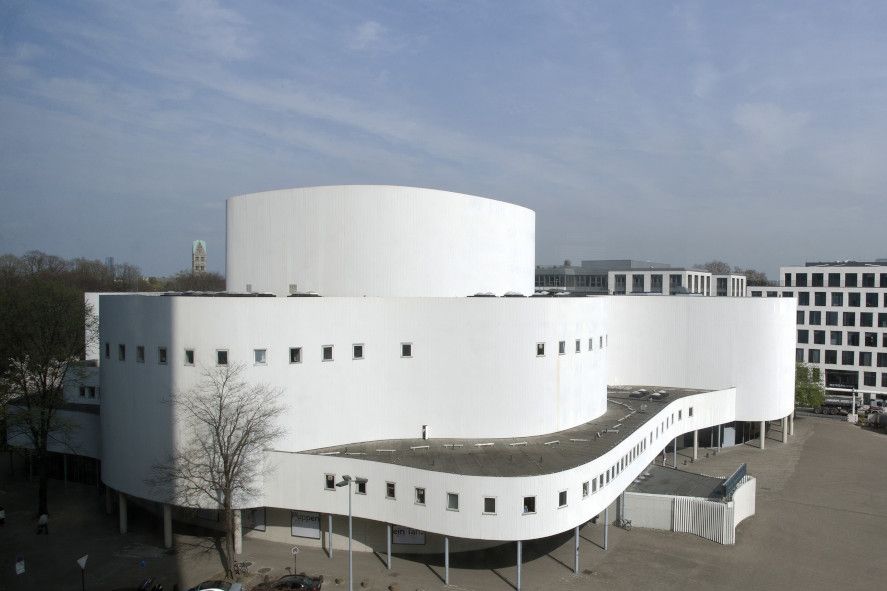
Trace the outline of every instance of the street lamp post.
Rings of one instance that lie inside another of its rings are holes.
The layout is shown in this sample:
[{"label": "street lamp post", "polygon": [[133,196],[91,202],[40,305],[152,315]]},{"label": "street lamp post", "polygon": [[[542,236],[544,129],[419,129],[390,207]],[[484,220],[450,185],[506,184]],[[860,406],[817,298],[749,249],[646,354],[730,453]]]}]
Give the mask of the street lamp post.
[{"label": "street lamp post", "polygon": [[353,591],[353,573],[352,550],[352,482],[354,479],[359,483],[366,484],[367,478],[359,478],[352,479],[351,475],[343,475],[341,481],[335,485],[341,487],[348,486],[348,587],[349,591]]}]

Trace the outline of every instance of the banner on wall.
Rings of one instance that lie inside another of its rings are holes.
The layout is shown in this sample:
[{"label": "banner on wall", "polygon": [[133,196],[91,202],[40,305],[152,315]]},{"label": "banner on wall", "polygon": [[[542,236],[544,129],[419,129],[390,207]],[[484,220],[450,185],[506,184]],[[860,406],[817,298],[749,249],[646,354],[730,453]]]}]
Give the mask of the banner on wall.
[{"label": "banner on wall", "polygon": [[399,526],[392,526],[392,541],[394,544],[413,545],[425,545],[425,532],[420,530]]},{"label": "banner on wall", "polygon": [[295,537],[300,537],[316,539],[320,539],[320,515],[316,513],[296,511],[291,511],[291,535]]}]

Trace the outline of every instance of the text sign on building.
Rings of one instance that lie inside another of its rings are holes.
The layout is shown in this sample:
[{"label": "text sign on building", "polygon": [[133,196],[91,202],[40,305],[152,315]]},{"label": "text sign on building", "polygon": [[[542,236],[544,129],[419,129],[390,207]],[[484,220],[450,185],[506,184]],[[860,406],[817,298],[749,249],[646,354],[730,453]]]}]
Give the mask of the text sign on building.
[{"label": "text sign on building", "polygon": [[320,514],[314,513],[295,511],[291,511],[291,532],[292,536],[309,538],[320,539]]},{"label": "text sign on building", "polygon": [[394,544],[413,545],[425,545],[425,532],[423,531],[410,528],[398,526],[392,526],[392,540]]}]

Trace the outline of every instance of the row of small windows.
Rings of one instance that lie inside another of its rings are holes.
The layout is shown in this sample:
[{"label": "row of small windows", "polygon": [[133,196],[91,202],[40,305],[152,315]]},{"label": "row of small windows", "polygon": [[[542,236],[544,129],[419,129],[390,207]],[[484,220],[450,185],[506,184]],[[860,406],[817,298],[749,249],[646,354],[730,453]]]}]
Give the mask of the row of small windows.
[{"label": "row of small windows", "polygon": [[100,390],[98,386],[79,386],[79,397],[82,398],[95,399],[98,395]]},{"label": "row of small windows", "polygon": [[[785,286],[792,286],[794,281],[794,285],[798,287],[808,287],[808,274],[809,276],[809,286],[814,287],[876,287],[876,273],[862,273],[860,282],[860,274],[853,272],[843,274],[844,281],[842,286],[841,279],[842,273],[828,273],[827,276],[823,273],[809,273],[800,272],[798,273],[784,273],[784,282]],[[879,273],[879,287],[887,287],[887,273]],[[827,277],[827,285],[823,284]]]},{"label": "row of small windows", "polygon": [[[594,337],[588,338],[586,351],[591,351],[595,350],[595,342],[597,339],[597,348],[602,349],[608,345],[608,335],[602,335],[595,339]],[[540,342],[536,344],[536,356],[541,357],[545,356],[545,342]],[[567,341],[563,340],[558,341],[558,355],[565,355],[567,348]],[[575,339],[574,344],[574,352],[579,354],[582,350],[583,339]]]},{"label": "row of small windows", "polygon": [[[648,442],[646,436],[605,472],[588,481],[584,481],[581,486],[581,498],[585,499],[605,487],[647,450]],[[522,515],[535,515],[537,508],[537,496],[525,496],[523,498]],[[482,514],[493,515],[497,514],[497,496],[484,496]],[[459,493],[446,492],[446,509],[450,511],[460,511]],[[426,488],[416,486],[413,490],[413,501],[415,505],[426,506]],[[390,481],[385,482],[385,499],[397,500],[397,483]],[[335,491],[336,474],[324,474],[324,488],[328,491]],[[568,506],[568,490],[558,491],[557,508],[562,508]],[[356,494],[367,495],[367,480],[356,478],[357,486]],[[666,428],[672,426],[675,420],[675,412],[670,417],[666,417],[661,424],[662,435],[664,435]],[[683,410],[677,410],[677,420],[681,421],[683,417]],[[654,442],[654,431],[650,431],[649,445]],[[660,426],[655,431],[656,440],[660,437]],[[688,416],[693,417],[693,407],[688,408]]]},{"label": "row of small windows", "polygon": [[[862,351],[858,352],[852,351],[840,351],[840,365],[851,366],[871,367],[874,360],[877,367],[887,367],[887,353],[878,353],[873,357],[872,352]],[[834,365],[838,365],[838,355],[839,351],[831,349],[825,349],[822,357],[820,349],[807,349],[807,362],[812,363],[822,363]],[[796,348],[796,361],[800,362],[804,362],[804,348]]]},{"label": "row of small windows", "polygon": [[[812,331],[812,343],[821,345],[828,344],[838,346],[844,346],[844,331],[828,331],[828,343],[826,343],[827,330],[819,330],[797,329],[797,340],[798,344],[809,344]],[[846,331],[846,345],[854,347],[865,346],[863,347],[878,348],[878,333],[874,332],[866,332]],[[887,347],[887,333],[881,333],[881,347]]]},{"label": "row of small windows", "polygon": [[[858,292],[847,292],[847,307],[863,307],[863,294],[864,296],[865,307],[887,307],[887,291],[883,294],[882,298],[883,304],[879,303],[879,294],[875,292],[862,293]],[[824,307],[828,305],[835,307],[844,307],[844,292],[831,292],[829,304],[828,292],[813,292],[813,305]],[[798,300],[798,305],[805,306],[810,306],[810,292],[802,291],[797,292]]]},{"label": "row of small windows", "polygon": [[[268,360],[268,349],[262,348],[253,350],[253,360],[256,365],[266,365]],[[289,352],[289,360],[291,364],[301,363],[303,356],[301,347],[290,347]],[[321,350],[321,361],[334,361],[334,345],[322,345]],[[352,359],[357,360],[365,359],[365,344],[359,343],[352,345]],[[216,351],[216,364],[223,366],[229,364],[229,355],[228,350],[220,349]],[[168,352],[167,347],[157,347],[157,363],[163,365],[168,363]],[[401,358],[411,358],[413,351],[413,343],[400,343]],[[195,365],[195,349],[184,349],[184,365]],[[145,347],[139,344],[136,348],[136,362],[145,364]],[[127,352],[125,344],[118,344],[118,361],[126,361]],[[105,359],[111,359],[111,344],[105,342]]]},{"label": "row of small windows", "polygon": [[[824,317],[822,311],[812,310],[810,311],[798,310],[796,314],[796,323],[803,326],[806,314],[807,325],[819,326],[823,324],[823,317],[827,326],[838,326],[840,321],[840,325],[847,326],[857,326],[857,312],[848,312],[826,311]],[[870,312],[862,312],[858,313],[858,326],[869,327],[875,326],[875,320],[877,317],[877,326],[881,328],[887,328],[887,313],[879,312],[876,317],[874,313]]]}]

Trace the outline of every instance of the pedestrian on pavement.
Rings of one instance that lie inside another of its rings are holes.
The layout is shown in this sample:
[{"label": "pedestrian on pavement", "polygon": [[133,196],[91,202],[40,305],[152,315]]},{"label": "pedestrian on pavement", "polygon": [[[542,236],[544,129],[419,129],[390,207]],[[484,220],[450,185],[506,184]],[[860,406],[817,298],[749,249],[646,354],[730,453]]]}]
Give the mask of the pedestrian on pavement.
[{"label": "pedestrian on pavement", "polygon": [[45,512],[39,516],[38,520],[37,535],[43,533],[48,535],[48,516]]}]

